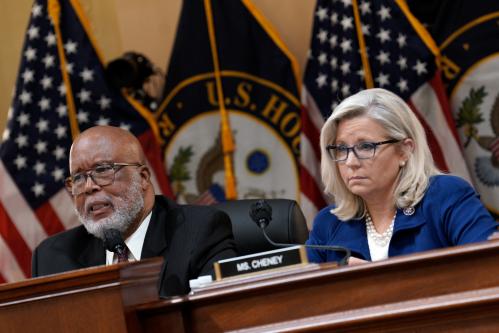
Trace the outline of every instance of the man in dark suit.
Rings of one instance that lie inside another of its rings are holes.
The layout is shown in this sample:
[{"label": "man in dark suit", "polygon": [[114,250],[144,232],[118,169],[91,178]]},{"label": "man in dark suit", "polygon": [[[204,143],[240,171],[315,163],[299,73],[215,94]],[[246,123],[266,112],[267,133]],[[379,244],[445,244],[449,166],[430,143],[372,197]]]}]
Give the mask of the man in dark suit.
[{"label": "man in dark suit", "polygon": [[32,276],[39,276],[117,262],[112,252],[107,251],[103,243],[105,231],[111,229],[119,230],[129,250],[128,258],[134,260],[158,256],[164,257],[164,265],[160,279],[160,296],[182,295],[189,291],[188,281],[202,275],[212,274],[214,261],[235,256],[236,252],[229,218],[226,214],[211,207],[199,206],[179,205],[162,196],[155,196],[144,153],[138,140],[129,132],[116,127],[106,126],[97,126],[87,130],[77,137],[71,148],[69,161],[71,175],[66,181],[66,186],[72,195],[77,214],[83,225],[50,237],[41,243],[34,251],[32,263]]}]

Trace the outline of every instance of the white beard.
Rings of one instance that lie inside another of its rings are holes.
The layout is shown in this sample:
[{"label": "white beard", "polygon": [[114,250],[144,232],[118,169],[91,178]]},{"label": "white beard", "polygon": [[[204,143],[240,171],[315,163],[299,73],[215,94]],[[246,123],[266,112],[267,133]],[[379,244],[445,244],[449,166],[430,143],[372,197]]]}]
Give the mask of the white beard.
[{"label": "white beard", "polygon": [[142,193],[140,181],[141,181],[140,176],[133,174],[129,187],[123,197],[115,198],[114,207],[114,212],[109,216],[98,221],[95,221],[85,214],[87,213],[81,214],[76,210],[76,212],[81,222],[89,233],[100,239],[104,240],[104,230],[115,229],[122,233],[126,232],[136,219],[141,211],[144,207],[144,200]]}]

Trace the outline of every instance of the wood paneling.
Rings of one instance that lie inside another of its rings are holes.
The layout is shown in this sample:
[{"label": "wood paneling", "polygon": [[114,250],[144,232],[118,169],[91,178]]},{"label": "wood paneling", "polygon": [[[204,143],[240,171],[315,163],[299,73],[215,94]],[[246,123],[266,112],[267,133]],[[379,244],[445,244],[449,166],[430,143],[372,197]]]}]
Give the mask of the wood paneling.
[{"label": "wood paneling", "polygon": [[182,303],[183,308],[177,310],[184,312],[189,319],[186,324],[188,332],[215,332],[245,329],[256,332],[267,331],[303,331],[374,332],[423,330],[432,332],[443,331],[464,332],[471,327],[486,330],[496,326],[499,330],[499,316],[493,316],[494,310],[499,304],[499,242],[491,241],[485,243],[434,251],[396,258],[385,261],[350,267],[311,266],[305,271],[294,270],[242,279],[235,279],[212,286],[181,299],[139,306],[138,316],[146,322],[150,320],[161,321],[162,310],[171,311]]},{"label": "wood paneling", "polygon": [[161,260],[148,260],[127,264],[93,268],[0,286],[0,332],[38,331],[57,332],[164,332],[183,333],[240,331],[247,332],[494,332],[499,330],[499,239],[487,242],[399,257],[379,262],[349,267],[339,267],[333,264],[309,265],[226,279],[197,290],[187,295],[158,300],[156,287]]},{"label": "wood paneling", "polygon": [[158,299],[157,281],[163,259],[159,258],[123,265],[105,266],[38,278],[0,286],[0,332],[124,332],[137,326],[134,312],[130,312],[134,305]]}]

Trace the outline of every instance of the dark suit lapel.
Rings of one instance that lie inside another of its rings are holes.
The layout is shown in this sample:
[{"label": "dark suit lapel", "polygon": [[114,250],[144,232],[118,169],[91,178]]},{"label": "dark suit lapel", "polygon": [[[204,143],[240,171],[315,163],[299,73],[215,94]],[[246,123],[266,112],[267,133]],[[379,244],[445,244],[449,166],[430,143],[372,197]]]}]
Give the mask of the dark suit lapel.
[{"label": "dark suit lapel", "polygon": [[167,258],[168,244],[168,237],[169,233],[167,231],[168,223],[173,222],[171,219],[171,214],[174,203],[167,201],[163,196],[156,196],[152,214],[142,249],[141,258],[148,258],[160,256]]},{"label": "dark suit lapel", "polygon": [[106,263],[106,259],[105,250],[103,243],[101,240],[91,235],[88,235],[89,239],[86,247],[82,251],[78,259],[79,263],[84,267],[90,267],[94,266],[103,265]]},{"label": "dark suit lapel", "polygon": [[173,249],[172,240],[179,231],[184,222],[185,217],[175,202],[162,196],[156,196],[150,223],[147,230],[142,251],[141,258],[147,258],[161,256],[165,259],[163,265],[159,278],[158,285],[159,295],[161,296],[173,294],[171,290],[178,283],[178,277],[175,276],[184,274],[183,269],[179,268],[177,255],[178,250]]},{"label": "dark suit lapel", "polygon": [[[162,256],[165,258],[165,267],[168,256],[168,238],[173,235],[173,230],[168,230],[175,227],[182,218],[178,216],[175,209],[176,205],[174,202],[162,196],[156,196],[151,219],[145,237],[141,255],[141,259]],[[90,267],[100,265],[104,265],[106,261],[105,249],[102,241],[91,235],[87,234],[89,239],[86,242],[86,246],[82,251],[78,258],[79,264],[83,267]]]}]

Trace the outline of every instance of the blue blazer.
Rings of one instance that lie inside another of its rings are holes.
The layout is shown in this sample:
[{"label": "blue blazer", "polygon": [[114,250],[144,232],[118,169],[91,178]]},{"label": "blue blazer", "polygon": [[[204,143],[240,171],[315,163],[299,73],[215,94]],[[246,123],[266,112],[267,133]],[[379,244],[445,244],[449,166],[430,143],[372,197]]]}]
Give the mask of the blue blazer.
[{"label": "blue blazer", "polygon": [[[483,241],[496,230],[497,224],[482,204],[477,193],[466,181],[458,177],[449,175],[438,175],[430,178],[429,186],[423,198],[415,207],[414,215],[405,215],[402,209],[398,209],[395,221],[393,235],[389,245],[389,257],[451,246]],[[319,212],[314,221],[307,244],[336,245],[347,247],[352,250],[352,256],[367,260],[371,260],[364,219],[354,219],[347,221],[341,221],[329,211],[335,206],[329,206]],[[339,261],[343,254],[324,250],[307,249],[309,260],[314,262]]]}]

